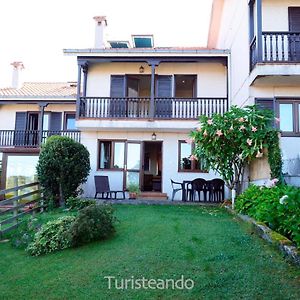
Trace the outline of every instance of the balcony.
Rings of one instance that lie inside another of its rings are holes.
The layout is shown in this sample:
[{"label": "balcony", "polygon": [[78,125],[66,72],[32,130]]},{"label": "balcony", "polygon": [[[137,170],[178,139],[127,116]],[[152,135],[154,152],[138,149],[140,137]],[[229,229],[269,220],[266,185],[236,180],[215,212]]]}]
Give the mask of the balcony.
[{"label": "balcony", "polygon": [[154,98],[154,112],[151,114],[151,98],[132,98],[126,97],[122,98],[100,97],[80,97],[80,104],[79,117],[86,119],[147,119],[170,120],[174,119],[181,120],[196,120],[200,115],[211,116],[215,113],[222,114],[228,110],[228,102],[227,98]]},{"label": "balcony", "polygon": [[262,46],[260,51],[259,49],[256,37],[254,37],[250,45],[250,61],[251,71],[257,63],[300,63],[300,32],[282,32],[262,32],[261,43]]},{"label": "balcony", "polygon": [[0,130],[0,147],[15,147],[34,148],[38,148],[41,144],[40,140],[42,139],[42,143],[44,143],[48,137],[55,135],[66,136],[71,138],[80,143],[81,132],[73,130],[71,131],[54,131],[46,130],[42,131],[42,137],[39,130]]}]

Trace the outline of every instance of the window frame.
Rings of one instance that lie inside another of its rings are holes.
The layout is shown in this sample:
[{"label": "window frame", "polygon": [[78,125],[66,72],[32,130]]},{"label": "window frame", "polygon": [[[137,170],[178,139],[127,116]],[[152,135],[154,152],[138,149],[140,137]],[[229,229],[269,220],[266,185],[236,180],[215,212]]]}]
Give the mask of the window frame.
[{"label": "window frame", "polygon": [[[182,169],[181,166],[181,144],[189,144],[184,140],[178,140],[178,172],[181,173],[208,173],[208,170],[196,169],[196,165],[195,160],[191,160],[191,169]],[[191,155],[192,155],[195,148],[195,143],[191,143]]]},{"label": "window frame", "polygon": [[65,111],[64,114],[63,126],[63,130],[68,131],[74,131],[78,130],[76,128],[74,129],[67,129],[67,115],[74,115],[75,123],[76,121],[76,112],[72,111]]},{"label": "window frame", "polygon": [[[97,171],[124,171],[125,167],[126,155],[126,140],[112,139],[98,139],[97,146]],[[101,151],[100,146],[101,142],[110,142],[111,144],[110,163],[110,167],[108,168],[100,168],[101,161],[100,152]],[[115,147],[114,146],[115,143],[124,143],[124,157],[123,168],[115,168],[113,167]]]},{"label": "window frame", "polygon": [[300,99],[290,99],[287,98],[283,99],[277,99],[276,104],[276,114],[279,118],[280,119],[281,118],[280,113],[280,104],[292,104],[292,108],[293,126],[293,131],[282,131],[280,128],[280,122],[278,127],[283,137],[300,137],[300,123],[299,125],[300,119],[299,115],[300,109],[299,110],[300,103]]}]

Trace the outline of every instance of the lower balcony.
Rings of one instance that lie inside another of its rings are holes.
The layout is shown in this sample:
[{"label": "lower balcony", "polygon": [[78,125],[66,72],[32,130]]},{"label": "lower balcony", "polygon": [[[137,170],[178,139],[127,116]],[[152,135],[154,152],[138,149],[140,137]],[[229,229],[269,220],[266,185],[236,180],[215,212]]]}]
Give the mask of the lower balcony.
[{"label": "lower balcony", "polygon": [[41,143],[44,143],[48,137],[55,135],[62,136],[66,136],[71,138],[78,142],[80,142],[81,135],[80,131],[70,130],[71,131],[64,130],[66,131],[59,131],[43,130],[42,133],[38,130],[0,130],[0,147],[19,147],[32,148],[36,148],[40,147]]},{"label": "lower balcony", "polygon": [[210,117],[215,113],[222,114],[228,110],[228,102],[227,98],[154,98],[152,101],[151,98],[135,98],[125,97],[121,98],[101,97],[80,97],[79,118],[96,119],[158,119],[162,120],[165,119],[169,120],[171,119],[194,120],[203,115]]}]

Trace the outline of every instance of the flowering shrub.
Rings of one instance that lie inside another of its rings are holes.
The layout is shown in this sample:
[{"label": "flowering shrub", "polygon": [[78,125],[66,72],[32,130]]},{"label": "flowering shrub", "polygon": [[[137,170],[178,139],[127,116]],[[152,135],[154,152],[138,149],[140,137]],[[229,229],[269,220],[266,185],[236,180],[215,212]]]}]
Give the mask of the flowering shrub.
[{"label": "flowering shrub", "polygon": [[269,136],[278,136],[277,132],[272,126],[274,118],[272,111],[259,109],[255,106],[248,106],[244,108],[239,108],[233,105],[230,110],[223,115],[216,114],[209,118],[205,116],[200,117],[200,127],[191,133],[191,137],[195,143],[195,155],[203,161],[206,167],[218,172],[223,178],[229,189],[234,190],[238,189],[243,176],[245,167],[252,159],[262,157],[264,148],[268,148]]},{"label": "flowering shrub", "polygon": [[254,218],[267,224],[271,228],[288,237],[294,241],[300,249],[300,189],[284,185],[272,186],[269,185],[261,187],[252,184],[246,191],[237,197],[236,202],[236,208],[239,212],[244,213]]}]

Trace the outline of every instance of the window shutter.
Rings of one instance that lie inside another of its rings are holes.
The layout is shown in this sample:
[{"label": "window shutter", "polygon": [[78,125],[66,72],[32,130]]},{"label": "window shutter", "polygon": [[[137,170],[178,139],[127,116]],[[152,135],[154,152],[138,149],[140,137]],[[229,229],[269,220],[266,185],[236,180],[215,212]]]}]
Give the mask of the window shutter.
[{"label": "window shutter", "polygon": [[[126,107],[125,90],[125,76],[121,75],[112,75],[111,78],[111,85],[110,94],[111,98],[110,103],[110,115],[113,117],[125,117],[126,115]],[[115,98],[124,98],[122,99],[113,99]]]},{"label": "window shutter", "polygon": [[49,130],[54,131],[60,131],[62,127],[62,113],[60,112],[51,112],[50,117],[50,123]]},{"label": "window shutter", "polygon": [[16,112],[15,126],[15,130],[26,130],[26,119],[27,113],[25,112]]},{"label": "window shutter", "polygon": [[14,145],[19,146],[24,146],[25,144],[25,138],[26,132],[25,134],[26,126],[27,112],[16,112],[15,125],[14,141]]},{"label": "window shutter", "polygon": [[156,117],[165,118],[171,118],[172,114],[172,99],[170,99],[172,96],[172,76],[162,75],[161,76],[157,76],[156,87],[156,96],[158,99],[156,100],[155,115]]},{"label": "window shutter", "polygon": [[[289,31],[294,32],[300,32],[300,7],[289,7],[288,11],[289,17]],[[297,35],[293,35],[289,36],[289,47],[290,59],[293,61],[300,61],[300,38],[298,34]]]},{"label": "window shutter", "polygon": [[274,113],[275,113],[274,110],[273,99],[256,99],[255,102],[258,107],[262,109],[268,109],[272,111]]},{"label": "window shutter", "polygon": [[300,32],[300,7],[289,7],[289,30],[292,31],[296,31]]}]

